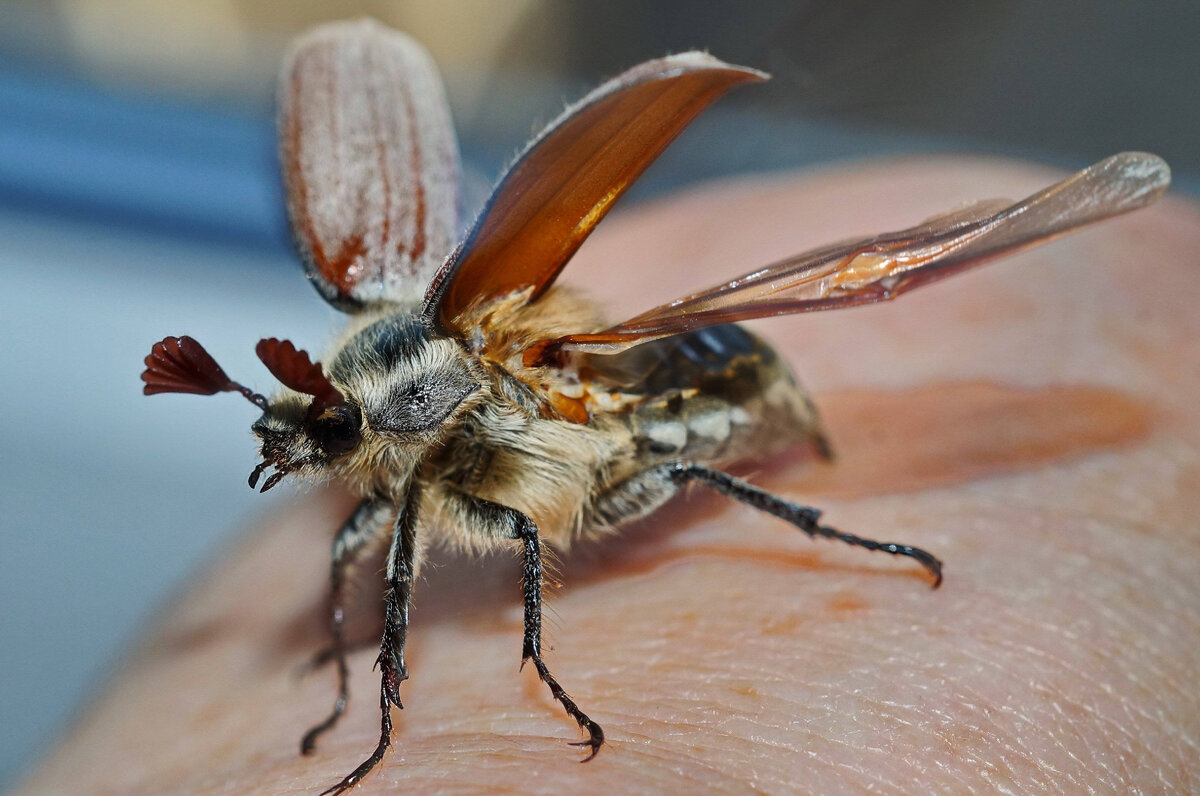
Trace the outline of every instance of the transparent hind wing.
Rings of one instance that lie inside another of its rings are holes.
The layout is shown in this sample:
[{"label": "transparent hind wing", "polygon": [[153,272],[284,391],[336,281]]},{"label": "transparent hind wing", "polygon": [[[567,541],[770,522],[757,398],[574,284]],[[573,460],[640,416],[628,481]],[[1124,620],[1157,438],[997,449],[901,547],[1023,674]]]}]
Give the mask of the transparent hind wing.
[{"label": "transparent hind wing", "polygon": [[1170,183],[1170,170],[1164,161],[1150,153],[1128,152],[1114,155],[1013,205],[999,199],[979,202],[936,217],[909,229],[818,248],[648,311],[601,332],[566,336],[542,345],[600,353],[615,353],[641,343],[711,325],[779,315],[831,309],[889,300],[908,291],[1003,256],[1049,241],[1076,228],[1148,205],[1157,199]]}]

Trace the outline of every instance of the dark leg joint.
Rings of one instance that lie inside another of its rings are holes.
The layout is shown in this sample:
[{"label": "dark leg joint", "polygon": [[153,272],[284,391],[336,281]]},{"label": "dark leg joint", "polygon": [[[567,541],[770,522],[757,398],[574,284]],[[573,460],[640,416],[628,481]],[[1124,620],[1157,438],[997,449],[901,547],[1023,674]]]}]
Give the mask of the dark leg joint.
[{"label": "dark leg joint", "polygon": [[407,606],[409,598],[409,580],[400,583],[395,584],[387,596],[385,603],[385,628],[380,653],[375,664],[381,669],[384,692],[392,704],[399,708],[403,708],[399,693],[400,684],[409,678],[404,658],[404,646],[406,642],[407,626]]},{"label": "dark leg joint", "polygon": [[409,678],[407,672],[404,668],[398,669],[382,655],[377,660],[376,665],[382,669],[382,685],[384,693],[392,705],[400,709],[404,708],[399,695],[399,688],[401,683]]}]

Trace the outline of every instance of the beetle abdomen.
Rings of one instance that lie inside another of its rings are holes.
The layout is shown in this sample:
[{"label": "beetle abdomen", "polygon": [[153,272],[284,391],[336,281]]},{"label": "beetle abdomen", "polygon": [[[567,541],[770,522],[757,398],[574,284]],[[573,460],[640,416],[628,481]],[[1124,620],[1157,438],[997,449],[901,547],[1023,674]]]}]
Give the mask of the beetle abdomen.
[{"label": "beetle abdomen", "polygon": [[628,385],[622,389],[651,396],[628,416],[639,458],[650,460],[678,458],[712,463],[732,461],[752,455],[767,454],[807,440],[818,440],[821,435],[817,413],[785,364],[767,344],[738,325],[727,325],[704,329],[636,347],[629,352],[611,358]]}]

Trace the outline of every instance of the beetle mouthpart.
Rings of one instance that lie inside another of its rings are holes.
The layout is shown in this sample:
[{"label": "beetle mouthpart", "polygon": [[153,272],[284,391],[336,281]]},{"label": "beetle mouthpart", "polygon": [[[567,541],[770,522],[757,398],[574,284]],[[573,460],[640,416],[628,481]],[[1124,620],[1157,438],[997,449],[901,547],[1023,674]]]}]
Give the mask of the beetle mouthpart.
[{"label": "beetle mouthpart", "polygon": [[269,476],[259,491],[264,493],[279,483],[291,470],[285,462],[266,459],[257,465],[251,473],[248,479],[248,484],[252,490],[256,487],[259,479],[266,469],[272,466],[276,467],[276,471]]},{"label": "beetle mouthpart", "polygon": [[264,470],[272,464],[269,460],[265,460],[258,464],[251,473],[248,479],[248,484],[251,489],[255,489],[258,481]]},{"label": "beetle mouthpart", "polygon": [[288,469],[280,468],[270,476],[261,488],[260,493],[264,493],[276,485],[288,474]]}]

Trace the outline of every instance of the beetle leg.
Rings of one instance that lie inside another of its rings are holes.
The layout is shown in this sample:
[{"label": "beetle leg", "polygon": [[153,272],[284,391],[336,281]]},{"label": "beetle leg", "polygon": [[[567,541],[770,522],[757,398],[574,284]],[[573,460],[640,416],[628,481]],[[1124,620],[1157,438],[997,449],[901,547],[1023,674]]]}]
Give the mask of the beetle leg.
[{"label": "beetle leg", "polygon": [[335,796],[352,788],[357,784],[377,765],[381,762],[390,744],[390,738],[392,727],[390,712],[391,705],[385,684],[381,683],[380,703],[382,715],[380,740],[372,754],[353,771],[337,784],[321,792],[318,796]]},{"label": "beetle leg", "polygon": [[330,615],[331,647],[314,660],[331,660],[337,665],[338,689],[334,706],[329,716],[306,733],[301,742],[301,753],[307,755],[314,751],[318,737],[333,727],[345,711],[348,703],[348,669],[346,661],[346,643],[344,631],[344,612],[345,584],[360,554],[368,544],[380,536],[390,522],[394,509],[388,502],[368,499],[361,502],[337,534],[333,543],[331,568]]},{"label": "beetle leg", "polygon": [[812,537],[835,539],[851,545],[899,556],[911,557],[923,566],[934,578],[933,588],[937,588],[942,583],[942,562],[930,553],[920,548],[904,544],[877,541],[860,537],[819,524],[821,511],[781,499],[723,472],[689,462],[675,462],[664,466],[670,477],[680,484],[693,480],[699,481],[720,493],[784,520]]},{"label": "beetle leg", "polygon": [[523,555],[523,587],[524,619],[522,665],[532,660],[541,680],[548,686],[554,698],[588,735],[588,740],[572,744],[590,748],[590,753],[583,762],[593,758],[605,741],[602,728],[583,712],[557,681],[542,658],[542,611],[544,570],[538,528],[531,518],[517,510],[454,490],[448,490],[439,497],[450,506],[458,521],[466,525],[474,533],[490,539],[513,539],[521,544]]},{"label": "beetle leg", "polygon": [[419,500],[419,485],[414,482],[410,487],[403,504],[398,507],[391,546],[387,557],[386,577],[388,589],[385,599],[385,626],[377,662],[381,671],[381,730],[379,742],[369,757],[337,784],[322,792],[321,796],[340,794],[353,787],[380,763],[391,744],[391,706],[403,708],[399,696],[399,684],[408,678],[404,657],[412,583],[415,575],[417,511]]},{"label": "beetle leg", "polygon": [[542,602],[543,566],[537,528],[530,518],[514,511],[514,536],[521,541],[524,554],[523,574],[524,622],[522,665],[532,659],[541,680],[549,687],[554,698],[589,736],[587,740],[571,744],[590,748],[590,753],[582,762],[586,762],[595,756],[604,742],[604,734],[602,728],[582,711],[555,679],[542,659],[541,649],[542,639]]}]

